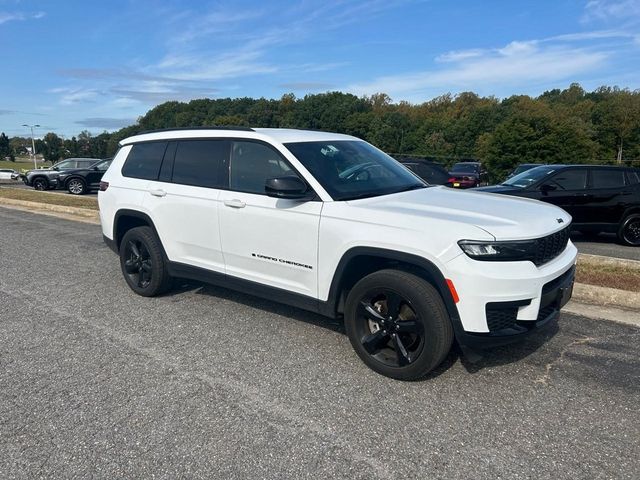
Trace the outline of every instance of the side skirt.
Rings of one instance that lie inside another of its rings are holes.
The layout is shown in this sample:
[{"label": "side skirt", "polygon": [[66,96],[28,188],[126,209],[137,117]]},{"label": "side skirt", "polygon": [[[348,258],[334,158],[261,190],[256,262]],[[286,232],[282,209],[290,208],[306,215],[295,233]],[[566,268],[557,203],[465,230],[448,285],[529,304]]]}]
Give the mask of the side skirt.
[{"label": "side skirt", "polygon": [[294,293],[281,289],[242,279],[221,273],[176,262],[168,262],[168,270],[170,275],[174,277],[189,279],[227,288],[298,308],[321,314],[325,316],[332,317],[329,308],[323,307],[324,303],[315,298],[300,294]]}]

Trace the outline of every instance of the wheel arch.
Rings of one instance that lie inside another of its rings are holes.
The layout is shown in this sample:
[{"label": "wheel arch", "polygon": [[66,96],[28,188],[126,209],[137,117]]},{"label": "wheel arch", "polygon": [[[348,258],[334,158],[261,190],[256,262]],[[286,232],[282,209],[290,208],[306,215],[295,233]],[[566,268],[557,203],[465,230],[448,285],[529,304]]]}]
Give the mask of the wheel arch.
[{"label": "wheel arch", "polygon": [[[150,227],[154,232],[159,240],[159,236],[155,226],[151,218],[146,213],[134,210],[126,209],[119,209],[114,216],[113,231],[113,239],[118,252],[122,239],[126,232],[133,228],[144,226]],[[159,243],[162,247],[162,242]]]},{"label": "wheel arch", "polygon": [[325,305],[321,307],[325,315],[333,317],[342,312],[347,294],[350,290],[361,278],[376,271],[389,268],[401,270],[416,275],[433,285],[442,297],[446,308],[455,330],[461,327],[458,311],[444,276],[438,267],[432,262],[422,257],[408,253],[372,247],[356,247],[347,251],[342,257],[334,273],[329,292],[329,297]]}]

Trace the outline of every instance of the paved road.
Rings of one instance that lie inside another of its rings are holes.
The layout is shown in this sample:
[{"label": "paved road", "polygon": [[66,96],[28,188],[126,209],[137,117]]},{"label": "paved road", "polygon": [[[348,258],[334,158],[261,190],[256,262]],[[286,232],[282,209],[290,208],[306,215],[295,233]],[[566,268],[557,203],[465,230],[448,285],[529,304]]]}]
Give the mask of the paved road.
[{"label": "paved road", "polygon": [[578,233],[573,233],[570,237],[581,253],[606,256],[640,261],[640,247],[635,247],[625,246],[617,243],[615,234],[601,233],[603,234],[585,236]]},{"label": "paved road", "polygon": [[101,242],[98,227],[0,208],[0,471],[3,477],[85,477],[316,478],[445,478],[450,479],[543,478],[636,478],[640,467],[640,329],[563,314],[559,326],[520,345],[499,349],[474,366],[454,353],[429,380],[413,383],[396,382],[372,373],[355,357],[340,324],[312,314],[210,286],[183,282],[175,292],[155,300],[134,296],[121,278],[116,257]]}]

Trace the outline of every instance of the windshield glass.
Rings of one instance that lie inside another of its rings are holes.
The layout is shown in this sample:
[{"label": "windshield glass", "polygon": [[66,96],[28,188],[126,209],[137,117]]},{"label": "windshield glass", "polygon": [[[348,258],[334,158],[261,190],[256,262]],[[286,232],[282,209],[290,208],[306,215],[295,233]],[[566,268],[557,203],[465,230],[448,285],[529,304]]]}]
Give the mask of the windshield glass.
[{"label": "windshield glass", "polygon": [[516,175],[501,184],[520,188],[525,188],[539,181],[555,171],[554,167],[542,166],[530,169]]},{"label": "windshield glass", "polygon": [[285,145],[314,176],[317,180],[335,200],[351,200],[382,195],[426,187],[424,183],[404,167],[393,159],[366,142],[345,140],[347,141],[332,141],[289,143]]},{"label": "windshield glass", "polygon": [[472,173],[476,173],[478,170],[478,165],[476,164],[462,163],[458,163],[453,165],[451,172]]}]

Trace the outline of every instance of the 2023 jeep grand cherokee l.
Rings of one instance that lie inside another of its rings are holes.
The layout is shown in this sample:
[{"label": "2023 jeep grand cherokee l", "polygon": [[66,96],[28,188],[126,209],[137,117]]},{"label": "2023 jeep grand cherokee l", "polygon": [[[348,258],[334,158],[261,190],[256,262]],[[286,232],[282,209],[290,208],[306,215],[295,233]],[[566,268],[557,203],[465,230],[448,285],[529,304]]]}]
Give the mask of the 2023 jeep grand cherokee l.
[{"label": "2023 jeep grand cherokee l", "polygon": [[171,277],[191,278],[241,290],[334,317],[343,316],[348,336],[359,357],[375,371],[396,379],[418,379],[440,364],[450,349],[454,336],[464,348],[501,344],[515,340],[555,318],[571,294],[577,250],[567,238],[571,217],[559,208],[531,200],[459,191],[428,185],[389,156],[360,139],[340,134],[284,129],[219,129],[210,128],[153,132],[125,139],[104,177],[99,194],[100,214],[105,242],[118,254],[125,281],[138,295],[155,296],[169,289]]}]

